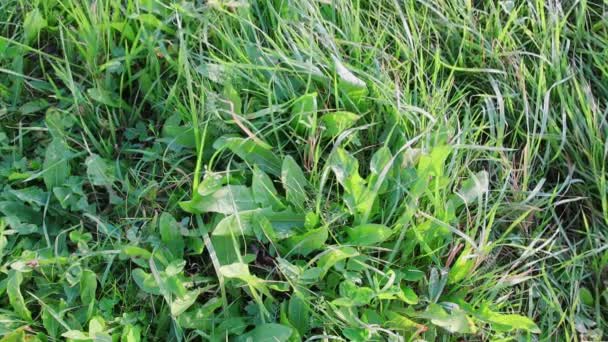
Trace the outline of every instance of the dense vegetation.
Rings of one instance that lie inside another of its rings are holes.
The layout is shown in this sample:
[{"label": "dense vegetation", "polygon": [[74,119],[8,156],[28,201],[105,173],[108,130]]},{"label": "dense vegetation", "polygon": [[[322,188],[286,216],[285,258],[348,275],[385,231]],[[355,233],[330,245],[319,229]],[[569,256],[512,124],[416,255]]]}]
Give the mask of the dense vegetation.
[{"label": "dense vegetation", "polygon": [[608,3],[600,1],[500,0],[254,1],[84,0],[2,0],[0,8],[0,341],[133,341],[468,340],[605,340],[608,336],[608,172]]}]

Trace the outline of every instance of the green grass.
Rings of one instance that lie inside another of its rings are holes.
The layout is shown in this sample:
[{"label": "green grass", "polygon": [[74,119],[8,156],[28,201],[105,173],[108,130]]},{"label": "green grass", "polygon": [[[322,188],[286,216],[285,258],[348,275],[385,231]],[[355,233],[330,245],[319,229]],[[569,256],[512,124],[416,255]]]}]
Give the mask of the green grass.
[{"label": "green grass", "polygon": [[608,3],[599,1],[479,1],[463,0],[293,1],[37,0],[0,1],[0,341],[94,340],[99,341],[412,341],[416,340],[597,341],[608,339]]}]

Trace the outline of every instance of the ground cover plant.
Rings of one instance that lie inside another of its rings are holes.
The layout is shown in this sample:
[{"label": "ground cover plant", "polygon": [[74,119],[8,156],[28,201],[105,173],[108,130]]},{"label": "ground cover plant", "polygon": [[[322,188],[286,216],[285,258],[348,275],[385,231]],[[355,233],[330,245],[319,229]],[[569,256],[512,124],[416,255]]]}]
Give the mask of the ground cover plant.
[{"label": "ground cover plant", "polygon": [[608,3],[600,1],[345,0],[331,1],[3,0],[0,7],[0,341],[417,341],[538,341],[590,341],[607,339],[608,225]]}]

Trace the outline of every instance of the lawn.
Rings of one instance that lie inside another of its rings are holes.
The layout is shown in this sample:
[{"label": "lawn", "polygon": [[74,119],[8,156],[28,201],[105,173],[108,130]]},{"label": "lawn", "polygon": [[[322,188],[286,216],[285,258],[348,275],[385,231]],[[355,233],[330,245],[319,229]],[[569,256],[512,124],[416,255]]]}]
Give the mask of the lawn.
[{"label": "lawn", "polygon": [[209,1],[131,0],[1,0],[0,5],[0,341],[268,341],[599,341],[608,339],[608,2],[600,0],[559,1],[555,0],[310,0]]}]

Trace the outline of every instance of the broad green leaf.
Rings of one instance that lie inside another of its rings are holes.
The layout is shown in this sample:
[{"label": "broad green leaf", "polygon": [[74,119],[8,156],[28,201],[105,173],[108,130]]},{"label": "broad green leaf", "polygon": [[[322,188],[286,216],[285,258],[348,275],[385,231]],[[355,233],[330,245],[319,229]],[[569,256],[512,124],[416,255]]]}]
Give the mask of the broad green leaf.
[{"label": "broad green leaf", "polygon": [[328,251],[324,252],[317,262],[317,266],[322,269],[321,278],[337,263],[342,260],[353,257],[359,255],[359,254],[355,248],[347,246],[338,247],[332,246],[334,247],[328,247]]},{"label": "broad green leaf", "polygon": [[85,165],[87,168],[86,172],[89,180],[93,185],[98,186],[112,187],[114,183],[115,179],[114,172],[114,168],[105,160],[97,154],[91,154],[85,161]]},{"label": "broad green leaf", "polygon": [[582,303],[589,306],[593,306],[594,302],[594,300],[593,296],[591,292],[588,288],[582,286],[579,290],[579,299],[580,297]]},{"label": "broad green leaf", "polygon": [[180,227],[177,221],[173,217],[172,215],[167,212],[163,212],[160,217],[159,224],[161,239],[166,247],[167,247],[175,259],[180,260],[183,258],[184,252],[184,248],[185,244],[182,236],[180,232]]},{"label": "broad green leaf", "polygon": [[232,236],[228,235],[212,235],[211,238],[213,249],[208,252],[217,257],[219,264],[224,265],[229,264],[240,261],[240,249],[239,240],[241,239],[236,239]]},{"label": "broad green leaf", "polygon": [[194,307],[187,311],[179,315],[178,322],[183,328],[205,330],[209,329],[214,320],[214,316],[213,312],[218,309],[222,306],[222,302],[220,298],[215,297],[210,299],[203,305],[194,304]]},{"label": "broad green leaf", "polygon": [[340,87],[345,90],[361,89],[365,89],[367,85],[363,81],[355,76],[351,71],[347,69],[344,65],[337,57],[333,56],[334,65],[335,67],[335,71],[338,77]]},{"label": "broad green leaf", "polygon": [[270,293],[268,289],[263,280],[255,276],[250,273],[248,265],[241,262],[237,262],[228,265],[224,265],[220,267],[220,271],[223,276],[227,278],[236,279],[243,281],[252,287],[260,291],[270,297]]},{"label": "broad green leaf", "polygon": [[200,183],[197,189],[198,195],[202,196],[206,196],[211,195],[222,188],[222,187],[227,181],[226,177],[219,174],[208,172],[205,177]]},{"label": "broad green leaf", "polygon": [[352,215],[357,213],[357,205],[364,200],[365,188],[365,180],[359,175],[358,166],[358,161],[346,151],[344,149],[338,148],[332,155],[329,164],[337,179],[344,189],[344,200]]},{"label": "broad green leaf", "polygon": [[437,304],[431,303],[424,312],[415,314],[420,318],[429,319],[434,324],[443,328],[452,333],[474,333],[478,330],[471,318],[469,318],[463,310],[457,307],[452,309],[449,314],[441,305]]},{"label": "broad green leaf", "polygon": [[293,236],[289,238],[285,241],[285,245],[288,249],[288,253],[297,255],[306,256],[313,251],[320,249],[324,246],[329,234],[327,227],[325,226],[319,228],[308,231],[302,234]]},{"label": "broad green leaf", "polygon": [[105,320],[101,317],[99,316],[94,316],[96,317],[92,317],[89,323],[88,335],[92,337],[99,333],[104,332],[106,328]]},{"label": "broad green leaf", "polygon": [[47,22],[39,10],[35,6],[35,8],[26,14],[23,23],[24,32],[25,44],[28,44],[36,39],[39,34],[41,30],[47,27]]},{"label": "broad green leaf", "polygon": [[160,295],[160,288],[157,283],[153,275],[146,272],[138,267],[131,272],[132,277],[136,283],[144,292],[155,295]]},{"label": "broad green leaf", "polygon": [[96,274],[88,269],[83,271],[80,281],[80,296],[83,304],[88,305],[94,302],[96,297],[97,281]]},{"label": "broad green leaf", "polygon": [[471,273],[475,265],[476,258],[472,257],[472,251],[470,246],[467,246],[461,253],[454,263],[450,269],[449,273],[448,280],[450,284],[458,283],[466,277],[471,275]]},{"label": "broad green leaf", "polygon": [[332,303],[339,305],[346,306],[362,306],[367,305],[373,300],[375,296],[375,292],[371,288],[355,284],[352,282],[347,280],[342,282],[339,287],[339,292],[342,297],[342,301],[333,301]]},{"label": "broad green leaf", "polygon": [[182,297],[175,298],[172,302],[170,306],[172,316],[176,317],[180,315],[184,312],[190,307],[194,304],[201,291],[198,288],[197,290],[189,291]]},{"label": "broad green leaf", "polygon": [[382,147],[376,151],[372,157],[370,164],[370,169],[371,173],[368,177],[369,188],[370,192],[375,198],[376,194],[372,192],[378,189],[377,192],[383,193],[386,186],[386,182],[385,184],[386,177],[390,174],[389,171],[392,166],[391,162],[392,160],[392,155],[390,151],[387,147]]},{"label": "broad green leaf", "polygon": [[123,342],[140,342],[141,340],[141,326],[137,325],[128,324],[123,327],[121,336],[120,341]]},{"label": "broad green leaf", "polygon": [[32,319],[31,313],[27,307],[24,299],[21,293],[20,285],[23,281],[23,277],[21,273],[14,270],[10,270],[8,274],[8,280],[6,286],[6,290],[9,298],[9,302],[15,311],[18,316],[27,321],[31,321]]},{"label": "broad green leaf", "polygon": [[312,133],[316,131],[317,111],[317,93],[312,93],[310,94],[306,94],[297,99],[292,106],[292,119],[291,124],[298,133],[302,134],[306,132]]},{"label": "broad green leaf", "polygon": [[360,328],[348,327],[348,328],[341,329],[343,334],[349,341],[354,342],[366,342],[371,340],[371,334],[369,329],[364,328]]},{"label": "broad green leaf", "polygon": [[291,336],[293,332],[292,328],[284,325],[273,323],[269,323],[265,324],[259,325],[252,330],[242,335],[235,339],[235,342],[280,342],[284,342],[288,341]]},{"label": "broad green leaf", "polygon": [[393,231],[388,227],[384,225],[378,224],[364,224],[351,228],[347,228],[346,230],[348,237],[344,243],[360,246],[370,246],[377,245],[387,240],[392,235]]},{"label": "broad green leaf", "polygon": [[443,175],[444,171],[445,162],[452,150],[451,146],[445,145],[439,145],[441,146],[436,146],[431,150],[430,154],[421,155],[419,161],[417,168],[417,173],[419,177],[423,178],[427,178],[430,176],[439,176]]},{"label": "broad green leaf", "polygon": [[518,330],[528,331],[535,334],[542,333],[539,328],[530,318],[516,314],[504,314],[492,311],[485,307],[477,312],[477,318],[487,323],[491,323],[493,330],[504,332],[508,332]]},{"label": "broad green leaf", "polygon": [[243,263],[231,263],[233,264],[225,265],[220,267],[220,271],[224,277],[229,278],[235,278],[240,279],[246,281],[251,276],[248,265]]},{"label": "broad green leaf", "polygon": [[45,156],[43,166],[44,170],[43,179],[48,190],[52,190],[53,187],[60,186],[65,182],[70,175],[71,171],[69,161],[71,154],[67,145],[64,140],[55,137],[46,148]]},{"label": "broad green leaf", "polygon": [[116,94],[111,91],[105,89],[99,88],[90,88],[86,91],[90,98],[100,103],[110,107],[118,108],[120,107],[125,108],[129,108],[128,104],[121,98]]},{"label": "broad green leaf", "polygon": [[334,68],[337,80],[338,89],[341,91],[341,100],[344,102],[348,109],[353,108],[359,111],[364,112],[368,110],[368,108],[365,103],[365,99],[368,93],[367,87],[364,81],[363,81],[353,74],[336,56],[332,56],[334,63]]},{"label": "broad green leaf", "polygon": [[59,334],[61,327],[60,323],[53,316],[57,314],[51,310],[53,309],[47,307],[43,307],[41,315],[42,322],[47,334],[51,337],[55,337]]},{"label": "broad green leaf", "polygon": [[307,303],[301,296],[294,292],[289,301],[288,308],[288,319],[291,324],[298,332],[302,336],[306,336],[310,329],[310,309]]},{"label": "broad green leaf", "polygon": [[433,302],[437,302],[442,294],[448,279],[448,275],[446,271],[442,269],[438,272],[437,268],[432,268],[430,274],[428,287],[429,299]]},{"label": "broad green leaf", "polygon": [[265,207],[271,207],[274,209],[280,209],[284,207],[278,195],[277,191],[272,182],[269,176],[258,167],[254,165],[252,180],[252,187],[253,195],[255,200],[260,206]]},{"label": "broad green leaf", "polygon": [[277,177],[281,175],[281,160],[268,146],[264,146],[250,139],[239,138],[235,137],[225,137],[218,140],[214,145],[215,148],[225,147],[229,149],[243,160],[252,165],[257,165],[262,170]]},{"label": "broad green leaf", "polygon": [[90,341],[91,339],[87,333],[77,330],[70,330],[62,334],[63,337],[76,341]]},{"label": "broad green leaf", "polygon": [[[161,294],[170,293],[178,297],[183,297],[187,294],[187,290],[185,286],[182,277],[178,274],[183,271],[183,267],[185,266],[185,261],[174,261],[166,267],[165,271],[159,273],[159,276],[161,284]],[[165,293],[162,293],[164,289]]]},{"label": "broad green leaf", "polygon": [[197,192],[191,201],[180,202],[180,206],[186,211],[191,213],[200,214],[210,212],[215,212],[225,214],[233,214],[241,211],[257,209],[257,205],[254,200],[253,195],[250,188],[242,185],[228,185],[221,188],[212,194],[205,196],[201,196]]},{"label": "broad green leaf", "polygon": [[336,137],[346,130],[352,127],[360,117],[359,115],[350,112],[344,111],[336,111],[338,112],[327,113],[323,115],[320,119],[323,125],[324,129],[323,133],[322,133],[324,137]]},{"label": "broad green leaf", "polygon": [[26,103],[19,107],[19,112],[24,115],[27,115],[35,113],[45,109],[45,108],[49,107],[49,103],[46,100],[42,99],[35,99],[37,100],[30,101]]},{"label": "broad green leaf", "polygon": [[121,252],[130,257],[138,258],[149,259],[153,257],[152,253],[145,249],[137,246],[128,245],[126,246],[122,246],[121,251]]},{"label": "broad green leaf", "polygon": [[45,123],[50,133],[53,138],[61,138],[65,137],[67,129],[73,126],[75,120],[73,115],[59,110],[54,108],[50,108],[45,115]]},{"label": "broad green leaf", "polygon": [[424,326],[402,315],[392,311],[387,311],[385,314],[388,319],[384,324],[389,328],[399,330],[411,331],[415,331]]},{"label": "broad green leaf", "polygon": [[7,333],[7,334],[3,336],[0,340],[0,342],[23,342],[27,341],[25,331],[26,326],[13,331],[9,330],[4,331],[0,328],[0,333],[8,332]]},{"label": "broad green leaf", "polygon": [[167,119],[163,126],[162,133],[162,137],[171,139],[176,143],[183,146],[192,148],[196,147],[196,141],[193,128],[191,125],[185,124],[182,125],[182,121],[179,114],[174,114]]},{"label": "broad green leaf", "polygon": [[402,287],[401,290],[401,294],[399,298],[408,304],[413,305],[418,304],[419,300],[418,296],[417,295],[412,288],[408,287]]},{"label": "broad green leaf", "polygon": [[241,98],[238,92],[232,85],[230,82],[226,82],[223,91],[223,95],[226,100],[231,104],[227,110],[232,111],[236,114],[240,115],[242,112],[242,103]]},{"label": "broad green leaf", "polygon": [[405,268],[404,268],[401,273],[401,277],[405,280],[410,281],[418,281],[424,278],[424,272],[414,267],[410,266]]},{"label": "broad green leaf", "polygon": [[242,235],[249,236],[255,236],[256,228],[258,224],[257,220],[261,217],[265,218],[270,222],[276,238],[283,239],[293,235],[295,232],[294,228],[302,227],[304,224],[304,215],[295,213],[290,210],[275,212],[269,209],[256,209],[258,210],[245,211],[225,217],[216,226],[213,232],[213,236],[232,235],[238,236]]},{"label": "broad green leaf", "polygon": [[306,190],[309,187],[309,183],[301,169],[291,156],[287,156],[283,161],[282,167],[281,178],[284,187],[286,191],[287,200],[293,204],[297,209],[303,209],[307,197]]}]

